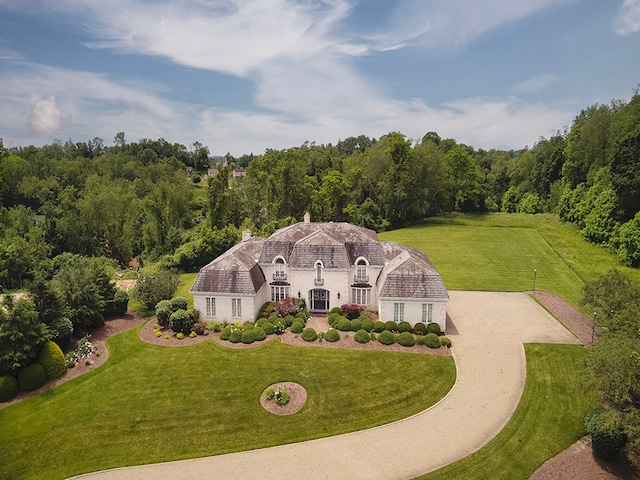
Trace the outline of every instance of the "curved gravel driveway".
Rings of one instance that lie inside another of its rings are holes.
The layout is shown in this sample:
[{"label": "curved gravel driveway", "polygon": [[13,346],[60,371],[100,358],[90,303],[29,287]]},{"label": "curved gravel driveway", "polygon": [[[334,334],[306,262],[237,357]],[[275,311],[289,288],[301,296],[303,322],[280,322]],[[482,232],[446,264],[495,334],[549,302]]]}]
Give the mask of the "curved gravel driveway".
[{"label": "curved gravel driveway", "polygon": [[[257,478],[268,479],[296,478],[315,479],[396,479],[413,478],[451,463],[472,453],[490,441],[507,424],[518,404],[525,384],[526,370],[523,342],[560,343],[580,344],[575,337],[541,307],[524,293],[450,291],[451,301],[448,306],[450,321],[447,332],[452,341],[458,377],[455,386],[440,403],[416,415],[393,423],[362,431],[305,442],[225,455],[183,461],[124,468],[84,475],[78,478],[107,479],[195,479],[208,478],[241,479]],[[447,425],[447,429],[440,429],[434,434],[433,425]],[[415,455],[418,450],[431,453],[427,455]]]}]

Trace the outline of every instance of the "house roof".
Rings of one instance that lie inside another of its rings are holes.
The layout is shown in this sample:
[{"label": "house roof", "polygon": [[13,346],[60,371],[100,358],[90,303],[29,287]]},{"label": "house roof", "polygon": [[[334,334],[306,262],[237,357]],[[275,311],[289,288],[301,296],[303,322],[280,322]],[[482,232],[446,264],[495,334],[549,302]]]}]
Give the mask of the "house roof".
[{"label": "house roof", "polygon": [[317,260],[321,260],[325,268],[351,268],[359,257],[365,257],[370,265],[384,265],[384,258],[381,246],[374,231],[346,223],[321,222],[315,223],[305,222],[295,224],[278,230],[266,240],[259,260],[259,264],[269,264],[278,256],[282,256],[291,267],[313,268]]},{"label": "house roof", "polygon": [[265,240],[259,237],[253,237],[236,245],[201,269],[192,287],[190,292],[205,293],[256,294],[266,281],[263,272],[257,263],[258,258]]},{"label": "house roof", "polygon": [[380,298],[421,298],[439,300],[449,300],[449,295],[439,274],[424,253],[417,249],[394,242],[381,242],[387,263],[380,276],[378,282]]}]

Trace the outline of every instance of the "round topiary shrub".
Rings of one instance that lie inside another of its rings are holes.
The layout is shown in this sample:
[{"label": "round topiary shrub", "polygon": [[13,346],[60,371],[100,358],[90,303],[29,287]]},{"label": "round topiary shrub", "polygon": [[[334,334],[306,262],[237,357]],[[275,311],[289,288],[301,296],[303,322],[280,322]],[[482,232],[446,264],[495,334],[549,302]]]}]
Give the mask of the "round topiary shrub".
[{"label": "round topiary shrub", "polygon": [[335,328],[341,331],[350,331],[351,329],[351,321],[345,317],[344,316],[340,316],[336,325]]},{"label": "round topiary shrub", "polygon": [[301,337],[304,341],[311,342],[315,341],[317,338],[317,334],[315,330],[315,329],[308,327],[303,330]]},{"label": "round topiary shrub", "polygon": [[295,320],[295,317],[292,315],[286,315],[284,318],[284,322],[286,327],[288,328],[291,327],[291,326]]},{"label": "round topiary shrub", "polygon": [[275,321],[274,326],[274,333],[279,335],[283,333],[286,329],[286,326],[283,319],[279,318]]},{"label": "round topiary shrub", "polygon": [[177,296],[172,298],[169,302],[173,311],[183,310],[187,310],[188,306],[187,299],[181,296]]},{"label": "round topiary shrub", "polygon": [[333,328],[336,328],[337,323],[342,315],[338,312],[336,312],[329,314],[328,321],[329,325]]},{"label": "round topiary shrub", "polygon": [[297,320],[292,324],[290,329],[292,333],[298,334],[302,333],[304,329],[304,325],[301,321]]},{"label": "round topiary shrub", "polygon": [[397,338],[397,343],[405,347],[413,347],[415,344],[415,339],[411,333],[407,331],[400,333]]},{"label": "round topiary shrub", "polygon": [[398,329],[398,324],[395,322],[391,321],[387,321],[385,324],[385,330],[392,331],[397,331]]},{"label": "round topiary shrub", "polygon": [[295,318],[301,321],[302,321],[303,324],[306,324],[307,319],[307,315],[302,310],[295,315]]},{"label": "round topiary shrub", "polygon": [[451,340],[447,337],[444,337],[440,338],[441,345],[445,346],[447,348],[451,348],[452,342],[451,344]]},{"label": "round topiary shrub", "polygon": [[195,322],[192,313],[186,310],[177,310],[172,313],[169,319],[169,325],[172,331],[178,333],[189,334]]},{"label": "round topiary shrub", "polygon": [[230,337],[229,335],[229,341],[232,343],[238,343],[242,341],[243,334],[245,333],[244,331],[238,328],[236,328],[231,331]]},{"label": "round topiary shrub", "polygon": [[256,341],[260,341],[265,340],[267,335],[264,329],[260,327],[255,327],[253,330],[254,337]]},{"label": "round topiary shrub", "polygon": [[329,315],[336,314],[341,315],[341,308],[339,307],[334,307],[329,311]]},{"label": "round topiary shrub", "polygon": [[250,344],[254,342],[255,342],[255,340],[254,329],[243,330],[241,337],[241,342],[245,344]]},{"label": "round topiary shrub", "polygon": [[378,338],[378,342],[385,345],[391,345],[395,342],[395,338],[392,332],[388,330],[384,330],[379,334]]},{"label": "round topiary shrub", "polygon": [[156,314],[158,324],[165,327],[169,325],[169,319],[173,311],[169,300],[161,300],[156,306],[155,312]]},{"label": "round topiary shrub", "polygon": [[264,317],[260,317],[260,319],[259,317],[255,323],[255,326],[258,327],[263,327],[265,322],[269,321]]},{"label": "round topiary shrub", "polygon": [[385,331],[385,323],[381,321],[377,320],[379,321],[375,321],[373,325],[373,331],[377,333],[381,333],[384,329]]},{"label": "round topiary shrub", "polygon": [[350,321],[350,330],[356,332],[362,329],[362,323],[360,319],[359,318],[355,318]]},{"label": "round topiary shrub", "polygon": [[426,333],[426,325],[423,323],[417,323],[413,328],[414,333],[418,335],[425,335]]},{"label": "round topiary shrub", "polygon": [[10,375],[2,375],[0,378],[0,402],[6,402],[14,398],[18,393],[19,389],[17,380],[14,376]]},{"label": "round topiary shrub", "polygon": [[128,306],[129,298],[128,294],[125,290],[117,289],[114,295],[113,302],[114,314],[120,316],[126,314]]},{"label": "round topiary shrub", "polygon": [[47,379],[53,379],[61,377],[66,371],[66,366],[64,354],[58,345],[52,341],[48,341],[42,348],[39,354],[38,362],[44,367]]},{"label": "round topiary shrub", "polygon": [[403,321],[398,324],[398,331],[399,333],[410,332],[412,331],[412,328],[409,322]]},{"label": "round topiary shrub", "polygon": [[231,325],[227,325],[227,326],[223,328],[220,334],[220,338],[223,340],[229,340],[233,328]]},{"label": "round topiary shrub", "polygon": [[370,333],[373,329],[374,323],[370,318],[361,316],[360,318],[361,320],[361,328],[366,331]]},{"label": "round topiary shrub", "polygon": [[360,329],[355,333],[354,338],[356,342],[364,344],[370,341],[370,336],[368,332],[363,329]]},{"label": "round topiary shrub", "polygon": [[416,345],[420,345],[424,346],[425,344],[425,339],[423,335],[419,335],[416,339]]},{"label": "round topiary shrub", "polygon": [[434,333],[427,333],[424,337],[424,342],[427,347],[432,348],[439,348],[441,344],[439,337]]},{"label": "round topiary shrub", "polygon": [[435,323],[431,323],[427,325],[427,333],[432,333],[436,335],[440,335],[441,334],[441,330],[439,324]]},{"label": "round topiary shrub", "polygon": [[23,391],[30,391],[42,387],[46,382],[46,373],[44,367],[38,363],[34,363],[24,367],[20,370],[17,378],[19,389]]},{"label": "round topiary shrub", "polygon": [[340,339],[340,335],[338,331],[334,329],[331,329],[324,333],[323,338],[329,342],[336,342]]},{"label": "round topiary shrub", "polygon": [[267,321],[262,324],[262,325],[258,327],[263,329],[266,335],[271,335],[275,333],[275,327],[272,322]]}]

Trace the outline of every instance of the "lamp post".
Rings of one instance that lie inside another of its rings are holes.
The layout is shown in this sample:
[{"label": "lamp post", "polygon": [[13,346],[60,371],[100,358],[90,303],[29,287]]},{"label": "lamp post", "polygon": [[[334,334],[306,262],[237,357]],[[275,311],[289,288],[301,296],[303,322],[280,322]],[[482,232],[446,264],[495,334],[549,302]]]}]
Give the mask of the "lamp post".
[{"label": "lamp post", "polygon": [[536,284],[537,269],[534,269],[533,272],[533,292],[535,292]]},{"label": "lamp post", "polygon": [[592,333],[591,340],[591,344],[593,344],[595,335],[596,322],[597,318],[597,312],[594,312],[593,314],[594,318],[592,326]]}]

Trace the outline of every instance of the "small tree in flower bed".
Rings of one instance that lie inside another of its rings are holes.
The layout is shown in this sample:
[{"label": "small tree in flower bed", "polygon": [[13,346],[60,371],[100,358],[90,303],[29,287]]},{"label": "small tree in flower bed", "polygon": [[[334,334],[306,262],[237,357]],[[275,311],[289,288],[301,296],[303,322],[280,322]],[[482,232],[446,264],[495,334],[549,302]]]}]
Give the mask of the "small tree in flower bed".
[{"label": "small tree in flower bed", "polygon": [[364,311],[365,307],[361,305],[351,304],[344,304],[340,307],[342,315],[346,317],[350,320],[354,319],[359,317],[363,311]]},{"label": "small tree in flower bed", "polygon": [[298,313],[299,309],[299,304],[298,300],[293,297],[286,297],[285,299],[275,302],[274,308],[280,317],[285,317],[289,315],[294,316]]}]

